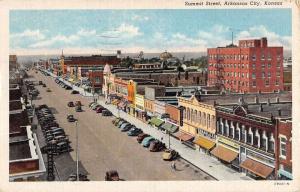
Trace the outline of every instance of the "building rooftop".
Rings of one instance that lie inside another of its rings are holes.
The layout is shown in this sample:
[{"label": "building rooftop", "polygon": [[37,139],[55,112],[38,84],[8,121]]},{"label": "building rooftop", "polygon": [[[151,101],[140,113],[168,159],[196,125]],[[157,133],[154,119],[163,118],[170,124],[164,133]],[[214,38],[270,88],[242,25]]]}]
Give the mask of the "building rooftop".
[{"label": "building rooftop", "polygon": [[13,100],[9,101],[9,111],[17,110],[21,110],[22,108],[22,104],[20,100]]},{"label": "building rooftop", "polygon": [[27,112],[25,109],[24,111],[15,113],[10,113],[9,116],[9,134],[19,134],[23,135],[27,133],[25,131],[24,133],[24,128],[19,126],[26,126],[30,124],[27,116]]},{"label": "building rooftop", "polygon": [[12,160],[24,159],[31,158],[31,152],[29,142],[28,140],[24,140],[26,141],[22,141],[9,143],[9,158],[10,162]]}]

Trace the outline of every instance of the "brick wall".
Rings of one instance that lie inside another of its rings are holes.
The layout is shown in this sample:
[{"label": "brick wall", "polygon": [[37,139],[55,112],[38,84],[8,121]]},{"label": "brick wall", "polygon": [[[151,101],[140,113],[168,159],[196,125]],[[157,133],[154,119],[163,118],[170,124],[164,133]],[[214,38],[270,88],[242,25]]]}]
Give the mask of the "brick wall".
[{"label": "brick wall", "polygon": [[9,164],[9,174],[11,174],[23,172],[34,171],[39,169],[39,161],[37,160],[32,160],[28,161],[23,161],[17,162],[13,162]]}]

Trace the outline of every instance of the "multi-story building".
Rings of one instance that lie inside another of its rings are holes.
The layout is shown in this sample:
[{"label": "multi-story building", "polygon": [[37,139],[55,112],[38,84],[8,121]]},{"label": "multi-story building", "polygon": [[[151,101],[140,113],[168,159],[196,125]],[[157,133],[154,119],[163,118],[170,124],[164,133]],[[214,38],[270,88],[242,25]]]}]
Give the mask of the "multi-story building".
[{"label": "multi-story building", "polygon": [[262,39],[244,40],[239,40],[239,46],[231,45],[224,47],[210,48],[207,50],[208,60],[208,86],[216,86],[225,91],[244,93],[265,92],[271,92],[283,90],[283,47],[268,47],[267,38],[260,38]]},{"label": "multi-story building", "polygon": [[240,98],[238,102],[231,102],[228,104],[224,103],[216,104],[217,120],[217,146],[210,152],[214,156],[231,167],[257,179],[276,179],[276,152],[278,149],[277,143],[278,141],[276,123],[276,118],[291,118],[291,108],[292,104],[291,99],[291,94],[289,94],[287,100],[282,100],[278,97],[268,98],[264,96],[258,97],[259,96],[254,97],[254,101],[251,101],[251,98]]},{"label": "multi-story building", "polygon": [[277,121],[276,129],[276,133],[275,138],[276,136],[277,140],[275,144],[276,168],[276,174],[275,174],[278,178],[279,179],[293,179],[292,172],[292,119],[290,118],[285,119],[280,117]]}]

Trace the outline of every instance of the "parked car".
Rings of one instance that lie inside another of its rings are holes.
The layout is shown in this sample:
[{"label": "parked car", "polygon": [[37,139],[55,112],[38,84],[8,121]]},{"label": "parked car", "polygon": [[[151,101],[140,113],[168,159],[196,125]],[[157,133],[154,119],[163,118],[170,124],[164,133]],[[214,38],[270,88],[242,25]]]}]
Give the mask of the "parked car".
[{"label": "parked car", "polygon": [[68,103],[68,107],[74,107],[74,103],[71,101],[69,102]]},{"label": "parked car", "polygon": [[140,129],[135,127],[131,128],[127,133],[128,136],[136,136],[144,132]]},{"label": "parked car", "polygon": [[72,90],[72,87],[67,85],[64,87],[66,90]]},{"label": "parked car", "polygon": [[82,110],[81,106],[76,105],[78,106],[75,107],[75,111],[78,112],[82,112]]},{"label": "parked car", "polygon": [[136,126],[130,124],[120,129],[122,133],[123,132],[126,132],[130,130],[130,129],[135,127]]},{"label": "parked car", "polygon": [[167,149],[163,152],[162,156],[164,161],[165,160],[173,160],[177,158],[178,156],[179,158],[179,156],[178,152],[172,149]]},{"label": "parked car", "polygon": [[109,170],[111,171],[107,171],[105,177],[105,181],[119,181],[120,180],[118,172],[114,170]]},{"label": "parked car", "polygon": [[126,126],[130,125],[130,123],[126,122],[122,124],[118,127],[121,129],[122,129]]},{"label": "parked car", "polygon": [[79,92],[75,90],[71,91],[71,94],[79,94]]},{"label": "parked car", "polygon": [[41,81],[39,81],[39,85],[43,85],[43,82]]},{"label": "parked car", "polygon": [[105,110],[105,108],[101,106],[99,107],[95,110],[97,114],[98,113],[102,113],[103,110]]},{"label": "parked car", "polygon": [[153,140],[155,141],[151,141],[150,144],[149,149],[151,152],[155,152],[162,151],[164,148],[165,150],[165,144],[158,140]]},{"label": "parked car", "polygon": [[72,122],[76,121],[76,120],[73,115],[68,115],[67,118],[68,122]]},{"label": "parked car", "polygon": [[150,135],[143,133],[142,133],[138,135],[137,139],[138,143],[141,143],[145,137],[148,137]]},{"label": "parked car", "polygon": [[147,136],[149,137],[145,137],[142,142],[143,147],[149,147],[151,141],[155,140],[156,139],[151,136]]},{"label": "parked car", "polygon": [[89,106],[90,108],[94,108],[92,107],[99,104],[95,102],[94,102],[92,103],[90,103]]},{"label": "parked car", "polygon": [[102,116],[112,116],[112,113],[108,110],[102,110]]},{"label": "parked car", "polygon": [[127,123],[127,121],[123,119],[119,121],[116,126],[119,127],[124,123]]},{"label": "parked car", "polygon": [[46,84],[43,84],[43,87],[47,87]]},{"label": "parked car", "polygon": [[50,88],[48,88],[47,87],[46,92],[51,92]]},{"label": "parked car", "polygon": [[97,104],[95,105],[94,105],[90,108],[93,110],[97,110],[95,109],[101,105]]},{"label": "parked car", "polygon": [[116,117],[116,118],[112,120],[112,122],[113,124],[117,123],[122,119],[118,117]]}]

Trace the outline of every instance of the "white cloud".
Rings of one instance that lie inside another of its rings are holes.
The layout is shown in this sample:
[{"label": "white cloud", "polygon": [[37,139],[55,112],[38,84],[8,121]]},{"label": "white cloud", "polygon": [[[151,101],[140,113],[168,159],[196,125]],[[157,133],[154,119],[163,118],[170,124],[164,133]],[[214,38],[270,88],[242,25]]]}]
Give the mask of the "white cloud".
[{"label": "white cloud", "polygon": [[15,33],[10,35],[11,38],[31,38],[41,40],[41,39],[45,39],[45,35],[39,30],[33,30],[27,29],[21,33]]},{"label": "white cloud", "polygon": [[290,50],[292,46],[292,40],[291,36],[281,36],[278,34],[274,32],[268,30],[265,26],[261,25],[257,26],[254,26],[249,28],[248,30],[242,31],[236,35],[236,41],[238,41],[240,39],[253,39],[265,37],[268,39],[268,45],[273,46],[283,46],[285,50]]},{"label": "white cloud", "polygon": [[96,35],[96,30],[92,30],[80,29],[77,33],[78,35],[83,36],[92,36]]},{"label": "white cloud", "polygon": [[63,43],[68,43],[66,44],[73,43],[73,42],[78,40],[81,38],[77,35],[73,35],[67,36],[62,35],[59,35],[55,36],[47,40],[39,41],[29,46],[30,47],[34,48],[45,47],[50,46],[56,43],[62,42]]},{"label": "white cloud", "polygon": [[125,37],[133,37],[138,36],[143,34],[139,31],[139,28],[133,25],[128,24],[124,23],[123,23],[117,28],[116,29],[117,33],[122,36]]},{"label": "white cloud", "polygon": [[148,21],[149,19],[150,18],[146,16],[134,15],[133,14],[132,20],[137,21]]}]

